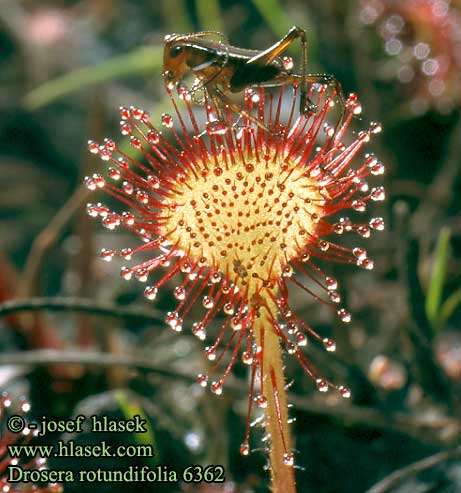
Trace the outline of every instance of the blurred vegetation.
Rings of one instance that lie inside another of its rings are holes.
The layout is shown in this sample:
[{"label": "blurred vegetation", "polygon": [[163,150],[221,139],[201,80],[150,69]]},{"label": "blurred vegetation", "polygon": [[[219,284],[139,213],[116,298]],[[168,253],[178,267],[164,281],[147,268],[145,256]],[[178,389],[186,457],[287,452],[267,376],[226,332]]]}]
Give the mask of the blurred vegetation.
[{"label": "blurred vegetation", "polygon": [[[81,190],[82,177],[96,170],[98,163],[87,156],[86,140],[117,135],[118,106],[134,105],[147,109],[158,119],[167,104],[161,73],[163,37],[166,33],[223,30],[233,45],[257,49],[269,47],[295,24],[308,29],[309,71],[331,73],[342,82],[346,93],[357,91],[364,107],[363,121],[382,121],[384,131],[373,148],[386,165],[385,184],[388,196],[384,209],[387,230],[368,241],[367,249],[376,262],[373,273],[332,265],[324,269],[339,278],[354,320],[346,332],[313,299],[294,302],[302,316],[327,337],[331,333],[339,344],[335,355],[311,352],[310,356],[329,375],[347,382],[353,392],[352,402],[337,401],[336,397],[317,393],[300,368],[287,361],[289,375],[294,377],[292,394],[299,491],[328,493],[345,492],[453,493],[461,491],[460,437],[461,433],[461,227],[460,4],[446,0],[346,0],[247,0],[180,0],[140,1],[114,0],[60,1],[2,0],[0,7],[0,310],[0,389],[29,396],[35,415],[70,417],[80,414],[106,414],[120,418],[142,413],[150,422],[149,440],[156,446],[159,462],[180,467],[194,463],[225,465],[228,491],[265,491],[267,483],[262,453],[243,458],[237,453],[244,431],[247,377],[241,368],[221,399],[202,393],[191,377],[205,366],[200,345],[189,335],[178,337],[164,329],[161,314],[174,304],[166,289],[153,309],[143,301],[139,285],[120,281],[114,268],[97,259],[99,248],[132,241],[102,230],[85,216],[86,191]],[[48,308],[17,312],[11,302],[39,296]],[[126,485],[98,484],[96,491],[126,491]],[[81,491],[82,485],[67,484],[65,492]],[[157,484],[154,491],[173,491],[171,485]],[[138,492],[154,490],[148,483],[136,486]],[[211,491],[200,487],[187,489],[177,485],[177,491]],[[298,61],[299,45],[289,52]],[[77,460],[71,467],[84,468]],[[93,354],[104,351],[106,359]]]}]

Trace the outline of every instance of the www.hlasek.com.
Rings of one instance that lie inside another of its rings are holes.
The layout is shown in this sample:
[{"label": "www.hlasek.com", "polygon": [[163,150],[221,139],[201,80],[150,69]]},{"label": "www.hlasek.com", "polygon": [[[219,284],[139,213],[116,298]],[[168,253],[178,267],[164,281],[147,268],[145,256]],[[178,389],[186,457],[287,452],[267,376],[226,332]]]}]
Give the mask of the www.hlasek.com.
[{"label": "www.hlasek.com", "polygon": [[[126,445],[112,445],[105,440],[92,444],[79,444],[74,440],[58,440],[55,445],[12,444],[7,446],[7,453],[13,460],[7,468],[7,481],[11,483],[37,482],[52,483],[81,482],[174,482],[197,483],[201,482],[216,483],[225,481],[223,466],[215,465],[204,467],[197,465],[190,465],[180,472],[165,465],[158,465],[154,467],[134,465],[122,470],[112,469],[104,469],[96,467],[77,471],[69,469],[56,470],[43,468],[33,469],[28,466],[22,467],[20,460],[30,464],[30,460],[39,457],[46,460],[53,457],[66,458],[149,458],[155,456],[154,446],[148,444]],[[84,425],[93,433],[147,433],[146,420],[137,415],[127,420],[118,420],[103,416],[89,416],[79,415],[75,419],[53,420],[43,417],[39,423],[27,423],[22,415],[12,415],[7,422],[7,429],[13,433],[22,433],[29,430],[37,430],[36,435],[41,436],[54,432],[79,433],[84,432]]]}]

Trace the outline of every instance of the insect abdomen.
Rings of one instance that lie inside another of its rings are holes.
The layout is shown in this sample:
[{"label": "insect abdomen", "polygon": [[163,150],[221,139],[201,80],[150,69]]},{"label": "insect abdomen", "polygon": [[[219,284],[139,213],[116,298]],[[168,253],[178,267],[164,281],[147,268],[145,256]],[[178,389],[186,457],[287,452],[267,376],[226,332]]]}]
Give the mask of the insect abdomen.
[{"label": "insect abdomen", "polygon": [[260,66],[248,64],[245,63],[237,67],[231,79],[230,84],[231,89],[233,92],[237,92],[248,86],[269,81],[275,77],[280,73],[280,69],[273,65]]}]

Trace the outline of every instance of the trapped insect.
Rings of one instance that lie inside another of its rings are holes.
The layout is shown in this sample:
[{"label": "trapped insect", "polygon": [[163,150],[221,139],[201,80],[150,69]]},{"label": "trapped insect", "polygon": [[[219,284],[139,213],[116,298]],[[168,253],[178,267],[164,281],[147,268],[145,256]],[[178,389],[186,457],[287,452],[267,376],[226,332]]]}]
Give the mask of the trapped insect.
[{"label": "trapped insect", "polygon": [[[164,78],[169,89],[177,88],[182,91],[184,77],[189,73],[193,74],[196,78],[190,90],[194,102],[202,105],[207,98],[211,101],[219,113],[219,118],[223,120],[223,105],[227,106],[234,112],[243,114],[240,106],[230,99],[230,95],[255,86],[276,87],[287,84],[300,86],[300,101],[299,112],[303,114],[316,112],[317,108],[308,97],[308,85],[319,83],[333,88],[340,102],[342,113],[344,112],[345,100],[341,85],[331,74],[307,74],[307,48],[306,33],[304,29],[294,26],[283,38],[265,50],[250,50],[229,45],[227,38],[221,33],[209,31],[200,32],[183,35],[171,34],[164,37]],[[301,74],[292,73],[293,63],[291,58],[281,56],[290,45],[298,39],[301,43]],[[197,91],[203,91],[205,99],[201,100],[196,98]],[[211,36],[220,37],[221,41],[206,39]]]}]

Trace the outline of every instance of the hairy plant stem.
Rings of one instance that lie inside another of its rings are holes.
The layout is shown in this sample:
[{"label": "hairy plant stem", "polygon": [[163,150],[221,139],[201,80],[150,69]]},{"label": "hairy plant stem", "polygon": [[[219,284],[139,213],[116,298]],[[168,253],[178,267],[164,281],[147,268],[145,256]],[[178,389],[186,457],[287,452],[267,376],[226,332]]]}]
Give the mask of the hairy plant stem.
[{"label": "hairy plant stem", "polygon": [[264,310],[267,309],[269,313],[277,313],[276,308],[272,301],[267,301],[267,306],[261,309],[261,316],[256,319],[254,328],[255,338],[258,346],[263,348],[261,368],[262,393],[267,400],[267,406],[265,410],[265,421],[266,433],[270,435],[269,444],[269,453],[271,477],[271,488],[273,493],[296,493],[295,479],[293,466],[285,464],[287,454],[291,455],[291,440],[288,419],[287,397],[282,359],[282,350],[278,336],[265,315]]}]

